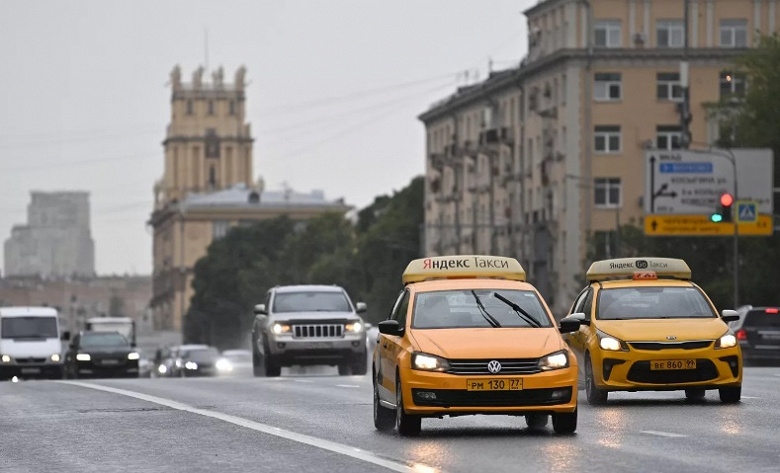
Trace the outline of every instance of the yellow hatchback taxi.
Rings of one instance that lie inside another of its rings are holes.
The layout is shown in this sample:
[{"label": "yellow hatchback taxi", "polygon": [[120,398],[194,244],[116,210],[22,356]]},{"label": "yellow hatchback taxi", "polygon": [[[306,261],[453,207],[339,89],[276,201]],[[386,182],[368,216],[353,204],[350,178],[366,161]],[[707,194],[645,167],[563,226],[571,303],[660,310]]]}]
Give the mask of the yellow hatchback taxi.
[{"label": "yellow hatchback taxi", "polygon": [[586,274],[588,285],[576,298],[567,317],[581,322],[579,331],[566,335],[583,368],[586,396],[590,405],[606,404],[609,391],[683,390],[689,400],[703,399],[707,390],[718,389],[721,402],[732,403],[741,401],[742,359],[739,343],[727,324],[740,318],[735,310],[724,310],[720,316],[703,290],[691,281],[691,270],[683,260],[667,258],[624,258],[593,262]]},{"label": "yellow hatchback taxi", "polygon": [[539,292],[525,280],[525,273],[517,259],[493,256],[461,255],[419,259],[409,263],[402,277],[404,287],[393,306],[389,319],[379,323],[379,339],[373,356],[374,420],[377,430],[390,430],[397,426],[400,436],[411,436],[420,434],[422,418],[484,414],[525,416],[529,428],[544,428],[550,415],[555,433],[574,433],[577,425],[577,360],[560,334],[579,329],[579,321],[569,319],[558,326]]}]

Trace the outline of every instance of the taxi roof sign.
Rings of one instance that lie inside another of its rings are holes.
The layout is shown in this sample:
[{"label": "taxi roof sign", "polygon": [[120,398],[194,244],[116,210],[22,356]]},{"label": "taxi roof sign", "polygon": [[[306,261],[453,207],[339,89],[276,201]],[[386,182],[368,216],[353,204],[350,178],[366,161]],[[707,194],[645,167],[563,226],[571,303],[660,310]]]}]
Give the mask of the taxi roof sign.
[{"label": "taxi roof sign", "polygon": [[402,279],[404,285],[431,279],[464,278],[496,278],[522,281],[526,281],[526,273],[520,264],[515,258],[483,255],[458,255],[454,256],[442,256],[417,259],[410,262],[403,274]]},{"label": "taxi roof sign", "polygon": [[644,273],[654,272],[658,278],[670,278],[691,280],[691,270],[685,261],[681,259],[647,257],[649,258],[637,257],[635,258],[623,258],[597,261],[592,263],[586,274],[586,278],[588,282],[600,281],[609,279],[628,278],[634,278],[636,272]]}]

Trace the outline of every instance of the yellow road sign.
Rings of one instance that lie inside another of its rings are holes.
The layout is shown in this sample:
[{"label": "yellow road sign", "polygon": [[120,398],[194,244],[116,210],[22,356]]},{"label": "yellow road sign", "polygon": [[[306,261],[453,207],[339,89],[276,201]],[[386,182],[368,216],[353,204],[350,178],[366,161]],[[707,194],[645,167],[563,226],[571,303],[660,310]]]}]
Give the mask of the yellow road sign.
[{"label": "yellow road sign", "polygon": [[[644,218],[645,234],[651,236],[730,236],[734,234],[734,223],[728,222],[715,223],[710,221],[709,216],[703,215],[646,215]],[[773,229],[772,217],[767,215],[759,215],[757,223],[739,223],[739,235],[752,236],[767,236],[772,235]]]}]

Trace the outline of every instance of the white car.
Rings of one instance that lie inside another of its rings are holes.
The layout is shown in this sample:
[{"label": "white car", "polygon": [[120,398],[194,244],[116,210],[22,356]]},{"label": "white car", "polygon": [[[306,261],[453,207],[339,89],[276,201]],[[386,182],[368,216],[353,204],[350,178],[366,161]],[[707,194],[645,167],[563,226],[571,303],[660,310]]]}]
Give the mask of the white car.
[{"label": "white car", "polygon": [[229,349],[222,352],[221,358],[217,363],[217,367],[219,375],[244,376],[252,376],[252,354],[251,350],[239,349]]}]

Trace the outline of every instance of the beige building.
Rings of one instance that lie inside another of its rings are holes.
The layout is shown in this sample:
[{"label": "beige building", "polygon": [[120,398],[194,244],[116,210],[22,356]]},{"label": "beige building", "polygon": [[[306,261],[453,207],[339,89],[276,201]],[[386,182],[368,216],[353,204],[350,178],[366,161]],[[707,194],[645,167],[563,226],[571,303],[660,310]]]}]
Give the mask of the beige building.
[{"label": "beige building", "polygon": [[153,295],[151,305],[155,327],[164,330],[180,330],[193,293],[191,286],[194,264],[204,255],[212,241],[225,235],[229,227],[288,214],[293,220],[303,220],[331,211],[344,213],[350,209],[342,200],[328,201],[321,192],[297,193],[290,189],[274,192],[264,190],[261,182],[253,183],[252,141],[249,124],[245,123],[245,71],[243,67],[236,72],[233,84],[224,83],[222,69],[213,72],[211,83],[203,82],[203,68],[196,69],[190,83],[183,83],[178,65],[171,74],[172,95],[171,100],[172,116],[163,145],[165,149],[164,176],[155,186],[155,207],[149,222],[153,230]]},{"label": "beige building", "polygon": [[641,224],[644,187],[643,151],[649,148],[677,148],[683,139],[681,61],[686,57],[689,63],[691,148],[706,146],[719,138],[719,118],[711,106],[723,99],[738,100],[746,81],[733,71],[733,59],[755,43],[754,32],[771,33],[780,22],[780,9],[776,0],[689,0],[687,47],[683,0],[545,0],[525,11],[529,34],[529,52],[518,68],[493,73],[484,81],[459,88],[456,93],[435,104],[420,116],[427,129],[425,221],[426,254],[489,253],[517,256],[558,315],[564,314],[581,285],[588,258],[618,256],[617,225],[629,223]]}]

